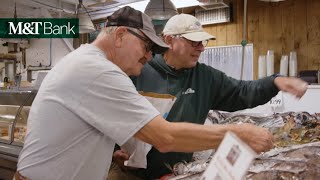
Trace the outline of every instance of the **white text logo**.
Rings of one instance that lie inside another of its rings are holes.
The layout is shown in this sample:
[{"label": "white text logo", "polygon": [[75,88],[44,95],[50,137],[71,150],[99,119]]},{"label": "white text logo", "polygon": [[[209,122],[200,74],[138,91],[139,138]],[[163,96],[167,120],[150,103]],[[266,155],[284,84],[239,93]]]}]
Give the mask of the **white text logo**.
[{"label": "white text logo", "polygon": [[184,92],[181,93],[185,95],[186,94],[192,94],[196,92],[191,88],[189,88]]}]

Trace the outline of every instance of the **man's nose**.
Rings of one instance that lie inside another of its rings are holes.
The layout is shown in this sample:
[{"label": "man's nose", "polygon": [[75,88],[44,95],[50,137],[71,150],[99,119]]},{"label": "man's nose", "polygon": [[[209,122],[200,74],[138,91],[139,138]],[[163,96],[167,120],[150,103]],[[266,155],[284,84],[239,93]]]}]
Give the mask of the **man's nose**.
[{"label": "man's nose", "polygon": [[201,42],[196,48],[196,50],[198,50],[202,52],[206,49],[205,48]]}]

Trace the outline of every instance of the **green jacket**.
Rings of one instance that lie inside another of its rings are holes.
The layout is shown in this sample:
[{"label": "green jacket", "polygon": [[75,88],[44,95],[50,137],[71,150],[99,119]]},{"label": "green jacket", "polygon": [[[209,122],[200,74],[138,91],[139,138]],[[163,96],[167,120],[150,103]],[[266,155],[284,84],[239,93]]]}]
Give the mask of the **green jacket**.
[{"label": "green jacket", "polygon": [[[170,94],[177,97],[177,99],[166,119],[171,122],[187,122],[200,124],[204,124],[206,118],[209,110],[235,111],[253,107],[264,104],[277,94],[279,90],[273,83],[275,76],[273,76],[253,81],[242,81],[229,77],[224,73],[207,65],[199,63],[193,68],[189,69],[175,70],[166,64],[162,55],[156,55],[142,70],[141,75],[133,80],[138,91],[159,93],[162,94]],[[171,172],[167,165],[172,166],[178,162],[187,161],[191,161],[192,153],[161,153],[154,148],[147,155],[148,163],[146,173],[146,179],[155,179]]]}]

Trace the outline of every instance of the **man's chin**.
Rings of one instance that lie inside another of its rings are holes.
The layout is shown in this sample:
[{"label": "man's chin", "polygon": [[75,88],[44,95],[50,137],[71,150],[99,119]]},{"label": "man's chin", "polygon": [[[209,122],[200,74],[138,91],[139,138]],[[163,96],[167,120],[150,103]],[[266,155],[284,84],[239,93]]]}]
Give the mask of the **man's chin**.
[{"label": "man's chin", "polygon": [[141,73],[141,71],[138,72],[133,74],[133,76],[139,76]]},{"label": "man's chin", "polygon": [[141,73],[142,68],[137,69],[136,71],[132,72],[132,75],[130,76],[139,76]]},{"label": "man's chin", "polygon": [[193,61],[195,62],[190,63],[188,68],[192,68],[196,66],[198,61]]}]

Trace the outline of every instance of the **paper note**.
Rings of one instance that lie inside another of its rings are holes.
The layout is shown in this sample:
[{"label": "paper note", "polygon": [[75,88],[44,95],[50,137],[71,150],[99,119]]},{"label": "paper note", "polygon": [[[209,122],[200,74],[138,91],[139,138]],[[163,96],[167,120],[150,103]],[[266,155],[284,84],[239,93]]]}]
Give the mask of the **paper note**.
[{"label": "paper note", "polygon": [[200,179],[203,180],[242,180],[246,174],[249,167],[257,154],[245,143],[232,132],[227,132],[223,140],[214,156],[206,170]]}]

